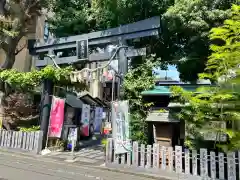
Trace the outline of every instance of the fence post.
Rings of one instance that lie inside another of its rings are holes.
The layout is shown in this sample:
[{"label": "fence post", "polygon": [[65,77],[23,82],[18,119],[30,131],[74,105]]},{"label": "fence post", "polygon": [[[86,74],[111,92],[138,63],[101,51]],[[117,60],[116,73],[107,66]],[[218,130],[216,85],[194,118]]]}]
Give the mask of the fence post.
[{"label": "fence post", "polygon": [[189,174],[190,172],[190,162],[189,153],[189,149],[185,149],[184,160],[185,158],[185,174]]},{"label": "fence post", "polygon": [[35,132],[34,141],[34,151],[36,154],[40,153],[40,152],[42,149],[42,144],[43,132],[41,131],[37,131]]},{"label": "fence post", "polygon": [[235,153],[233,152],[229,152],[227,155],[227,161],[228,167],[227,165],[228,169],[228,180],[236,180],[236,168],[235,157]]},{"label": "fence post", "polygon": [[210,155],[210,166],[211,170],[210,168],[211,172],[211,177],[212,179],[216,179],[216,159],[215,152],[212,152],[211,150]]},{"label": "fence post", "polygon": [[147,161],[146,166],[147,168],[151,168],[152,164],[152,146],[151,145],[147,145]]},{"label": "fence post", "polygon": [[197,151],[196,150],[192,150],[192,171],[193,175],[197,176],[198,173],[197,168],[198,170],[197,156]]},{"label": "fence post", "polygon": [[238,151],[238,161],[239,173],[239,180],[240,180],[240,151]]},{"label": "fence post", "polygon": [[4,133],[4,142],[3,146],[6,147],[7,146],[8,132],[6,130]]},{"label": "fence post", "polygon": [[131,166],[131,161],[132,151],[128,151],[127,154],[127,165],[130,166]]},{"label": "fence post", "polygon": [[1,129],[0,131],[1,133],[0,134],[1,136],[0,139],[1,137],[0,146],[3,146],[4,140],[4,130]]},{"label": "fence post", "polygon": [[160,158],[160,145],[158,143],[154,143],[153,146],[153,168],[158,169],[159,169],[159,168],[160,160],[159,162]]},{"label": "fence post", "polygon": [[23,137],[23,133],[24,132],[20,131],[18,133],[17,148],[21,149],[22,145]]},{"label": "fence post", "polygon": [[140,155],[141,159],[140,160],[140,165],[143,169],[145,166],[145,145],[143,144],[141,144],[141,148]]},{"label": "fence post", "polygon": [[12,131],[8,131],[7,142],[7,148],[11,148],[11,141],[12,135]]},{"label": "fence post", "polygon": [[182,147],[180,146],[175,146],[175,164],[176,172],[178,173],[182,173]]},{"label": "fence post", "polygon": [[218,155],[219,163],[219,178],[220,180],[224,180],[225,178],[225,174],[224,159],[224,154],[223,153],[219,153]]},{"label": "fence post", "polygon": [[35,132],[30,132],[30,136],[29,145],[29,149],[31,152],[34,148],[34,138]]},{"label": "fence post", "polygon": [[204,177],[208,177],[208,166],[207,159],[208,161],[207,156],[207,150],[202,148],[200,150],[200,176],[206,178]]},{"label": "fence post", "polygon": [[26,149],[26,146],[27,136],[26,132],[22,132],[22,137],[23,135],[22,142],[22,149]]},{"label": "fence post", "polygon": [[135,141],[133,143],[133,156],[132,154],[133,158],[133,164],[134,166],[138,166],[139,162],[138,160],[139,148],[138,143],[139,142]]},{"label": "fence post", "polygon": [[14,148],[15,146],[16,132],[17,131],[13,131],[12,133],[11,142],[11,148]]},{"label": "fence post", "polygon": [[166,147],[162,146],[161,149],[161,157],[162,161],[160,162],[162,162],[161,167],[161,169],[165,170],[166,168]]},{"label": "fence post", "polygon": [[112,138],[108,138],[107,141],[105,152],[105,162],[107,163],[111,163],[112,162],[112,158],[113,144],[113,139]]},{"label": "fence post", "polygon": [[174,156],[173,152],[173,148],[172,147],[168,147],[168,151],[167,149],[168,153],[168,167],[169,171],[172,171],[173,169],[173,154]]}]

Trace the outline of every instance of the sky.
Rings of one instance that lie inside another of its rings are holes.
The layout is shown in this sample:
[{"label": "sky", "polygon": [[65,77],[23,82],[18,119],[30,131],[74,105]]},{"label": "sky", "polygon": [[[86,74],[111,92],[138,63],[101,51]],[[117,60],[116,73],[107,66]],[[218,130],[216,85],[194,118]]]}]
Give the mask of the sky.
[{"label": "sky", "polygon": [[179,78],[179,73],[174,65],[170,65],[169,64],[168,69],[167,71],[158,69],[156,69],[152,70],[156,73],[157,73],[157,77],[170,77],[174,80],[179,80],[177,81],[181,80]]}]

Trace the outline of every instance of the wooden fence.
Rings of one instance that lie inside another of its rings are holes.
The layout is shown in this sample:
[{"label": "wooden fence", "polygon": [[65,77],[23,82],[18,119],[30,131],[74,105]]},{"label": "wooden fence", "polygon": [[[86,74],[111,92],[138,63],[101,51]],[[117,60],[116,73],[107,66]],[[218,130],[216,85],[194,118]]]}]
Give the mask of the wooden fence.
[{"label": "wooden fence", "polygon": [[29,132],[15,131],[8,131],[0,129],[0,148],[21,150],[26,151],[32,152],[38,154],[42,149],[42,135],[43,137],[42,131]]},{"label": "wooden fence", "polygon": [[210,152],[206,149],[201,149],[198,151],[185,149],[181,146],[169,147],[160,146],[159,144],[149,145],[145,146],[144,144],[139,145],[138,142],[133,142],[132,145],[131,151],[121,154],[115,154],[114,149],[114,144],[113,139],[108,139],[106,150],[106,166],[113,167],[120,167],[129,169],[132,168],[137,171],[149,173],[159,174],[160,178],[162,176],[167,177],[171,179],[189,179],[193,180],[200,179],[209,179],[232,180],[240,180],[240,168],[239,164],[240,160],[240,153],[230,152],[226,154],[221,152],[216,152],[210,151]]}]

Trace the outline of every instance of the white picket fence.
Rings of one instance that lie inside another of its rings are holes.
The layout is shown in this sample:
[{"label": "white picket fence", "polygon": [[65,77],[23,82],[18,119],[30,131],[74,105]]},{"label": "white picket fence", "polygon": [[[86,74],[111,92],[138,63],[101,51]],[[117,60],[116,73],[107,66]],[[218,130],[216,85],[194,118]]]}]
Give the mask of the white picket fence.
[{"label": "white picket fence", "polygon": [[210,152],[206,149],[201,149],[198,151],[185,149],[181,146],[169,147],[160,146],[159,144],[149,145],[145,146],[144,144],[139,145],[138,142],[132,142],[132,151],[122,154],[115,155],[114,150],[114,144],[113,139],[109,138],[106,149],[106,166],[113,167],[123,167],[128,169],[132,168],[137,171],[144,171],[149,172],[172,179],[189,179],[194,180],[199,179],[203,179],[236,180],[240,180],[240,169],[239,165],[240,159],[240,152],[236,153],[232,152],[225,154],[221,152],[217,153],[210,151]]},{"label": "white picket fence", "polygon": [[38,154],[42,149],[42,138],[43,134],[42,131],[27,132],[17,131],[8,131],[1,129],[0,130],[0,148],[8,149],[12,149],[21,150],[32,152]]}]

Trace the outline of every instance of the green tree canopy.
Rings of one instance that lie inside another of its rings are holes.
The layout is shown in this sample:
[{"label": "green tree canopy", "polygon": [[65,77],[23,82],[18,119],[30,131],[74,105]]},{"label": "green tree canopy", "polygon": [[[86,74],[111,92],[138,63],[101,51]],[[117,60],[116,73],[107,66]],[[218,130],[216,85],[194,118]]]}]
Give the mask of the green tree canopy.
[{"label": "green tree canopy", "polygon": [[[211,53],[207,62],[205,73],[199,74],[200,78],[207,78],[213,80],[217,86],[205,88],[199,88],[198,92],[187,92],[179,87],[173,87],[174,96],[180,96],[179,101],[187,105],[185,106],[179,115],[180,119],[184,120],[186,124],[187,135],[186,140],[187,145],[195,147],[203,146],[204,133],[214,132],[219,135],[224,134],[228,135],[229,140],[227,144],[220,143],[218,138],[214,139],[216,144],[222,144],[219,146],[225,150],[236,150],[240,148],[240,105],[239,107],[240,94],[239,90],[240,84],[240,72],[239,68],[240,50],[240,6],[236,5],[233,5],[230,14],[230,18],[224,21],[224,25],[216,28],[212,28],[209,36],[212,43],[210,47]],[[226,123],[226,127],[217,127],[213,128],[208,126],[211,121]]]},{"label": "green tree canopy", "polygon": [[[79,34],[116,27],[122,24],[130,23],[154,16],[162,16],[162,32],[158,39],[149,39],[142,41],[142,44],[150,45],[152,50],[151,52],[156,54],[156,58],[160,57],[159,60],[164,64],[176,64],[180,73],[181,78],[186,81],[195,82],[198,77],[198,73],[204,72],[205,64],[210,53],[209,48],[209,41],[208,36],[211,28],[221,25],[225,19],[229,17],[229,10],[233,2],[237,0],[231,0],[227,1],[223,0],[175,0],[177,1],[169,0],[162,1],[156,0],[143,0],[139,1],[131,0],[92,0],[91,3],[87,0],[81,0],[77,1],[69,0],[56,0],[52,10],[55,15],[50,19],[50,23],[52,26],[52,31],[59,37]],[[182,62],[177,63],[180,59]]]}]

